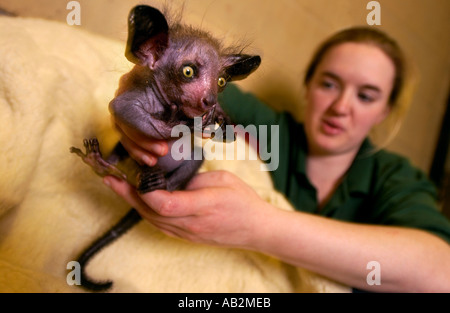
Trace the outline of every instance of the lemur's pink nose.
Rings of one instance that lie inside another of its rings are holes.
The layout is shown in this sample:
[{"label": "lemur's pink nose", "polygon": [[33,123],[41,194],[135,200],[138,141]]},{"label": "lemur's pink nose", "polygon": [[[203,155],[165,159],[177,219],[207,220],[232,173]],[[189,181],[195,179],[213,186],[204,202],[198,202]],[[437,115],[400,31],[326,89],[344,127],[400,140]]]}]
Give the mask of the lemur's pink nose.
[{"label": "lemur's pink nose", "polygon": [[202,104],[204,107],[205,108],[209,108],[216,104],[216,97],[214,95],[210,94],[207,96],[202,98]]}]

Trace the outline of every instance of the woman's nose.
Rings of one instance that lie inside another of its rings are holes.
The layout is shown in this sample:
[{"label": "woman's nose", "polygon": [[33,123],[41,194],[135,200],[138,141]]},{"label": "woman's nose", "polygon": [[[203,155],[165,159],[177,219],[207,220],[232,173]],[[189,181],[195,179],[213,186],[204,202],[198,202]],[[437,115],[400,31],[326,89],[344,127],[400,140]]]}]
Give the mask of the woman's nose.
[{"label": "woman's nose", "polygon": [[340,115],[344,115],[348,114],[351,108],[351,93],[346,90],[342,90],[337,96],[334,100],[330,107],[331,110],[336,114]]}]

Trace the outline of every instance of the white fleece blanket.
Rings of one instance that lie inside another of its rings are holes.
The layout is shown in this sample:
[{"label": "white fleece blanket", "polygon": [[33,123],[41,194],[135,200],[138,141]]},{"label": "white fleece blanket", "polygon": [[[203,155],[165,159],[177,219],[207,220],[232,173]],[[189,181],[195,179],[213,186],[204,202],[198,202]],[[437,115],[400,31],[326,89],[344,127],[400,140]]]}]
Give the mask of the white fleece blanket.
[{"label": "white fleece blanket", "polygon": [[[67,277],[74,278],[69,262],[75,260],[80,252],[128,211],[129,205],[119,198],[77,157],[69,152],[69,146],[82,147],[82,138],[98,137],[105,152],[111,149],[117,140],[117,135],[112,128],[107,107],[114,94],[120,76],[132,67],[124,56],[124,44],[95,35],[64,24],[36,19],[0,17],[0,114],[2,122],[0,136],[0,292],[83,292],[81,288],[67,283]],[[146,222],[142,222],[94,258],[87,269],[91,277],[99,279],[110,279],[114,281],[112,292],[278,292],[349,291],[346,288],[259,253],[194,244],[166,236]],[[281,195],[274,191],[268,173],[259,170],[260,161],[207,161],[201,170],[226,169],[237,174],[249,184],[266,200],[283,209],[292,209]]]}]

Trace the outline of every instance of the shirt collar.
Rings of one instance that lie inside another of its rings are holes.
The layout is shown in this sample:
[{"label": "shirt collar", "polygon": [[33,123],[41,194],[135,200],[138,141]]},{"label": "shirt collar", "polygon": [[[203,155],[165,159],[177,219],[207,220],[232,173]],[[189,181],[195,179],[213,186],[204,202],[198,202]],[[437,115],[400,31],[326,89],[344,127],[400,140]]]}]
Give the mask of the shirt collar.
[{"label": "shirt collar", "polygon": [[347,190],[351,193],[356,192],[365,194],[369,193],[371,187],[372,177],[371,173],[372,173],[374,165],[373,156],[376,152],[374,147],[370,140],[371,139],[366,138],[363,142],[357,154],[344,179],[343,183],[347,183]]}]

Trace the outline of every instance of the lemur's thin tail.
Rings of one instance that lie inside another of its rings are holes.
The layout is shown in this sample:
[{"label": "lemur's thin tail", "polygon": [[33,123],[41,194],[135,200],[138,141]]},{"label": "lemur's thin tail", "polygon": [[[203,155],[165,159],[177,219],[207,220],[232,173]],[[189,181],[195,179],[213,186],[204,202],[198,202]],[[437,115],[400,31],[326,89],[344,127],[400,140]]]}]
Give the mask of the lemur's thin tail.
[{"label": "lemur's thin tail", "polygon": [[88,290],[98,292],[105,291],[111,288],[114,283],[111,281],[103,281],[97,282],[88,277],[86,273],[86,267],[92,257],[96,255],[101,250],[108,245],[124,234],[142,219],[136,210],[133,207],[122,219],[101,237],[98,239],[82,253],[78,259],[81,269],[81,286]]}]

